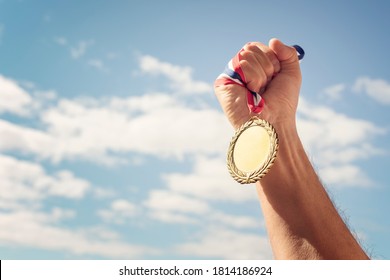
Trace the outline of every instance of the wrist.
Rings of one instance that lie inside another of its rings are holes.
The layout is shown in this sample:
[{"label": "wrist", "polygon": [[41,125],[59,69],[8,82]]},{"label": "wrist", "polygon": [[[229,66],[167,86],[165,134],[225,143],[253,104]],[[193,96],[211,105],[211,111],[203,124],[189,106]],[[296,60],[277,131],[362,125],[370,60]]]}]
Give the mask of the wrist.
[{"label": "wrist", "polygon": [[278,103],[277,105],[273,104],[268,104],[266,101],[263,111],[260,113],[259,118],[263,119],[269,122],[276,129],[278,133],[286,133],[290,134],[296,131],[296,107],[290,106],[287,104],[282,105]]},{"label": "wrist", "polygon": [[[308,173],[307,166],[309,163],[297,131],[296,126],[295,119],[290,120],[279,121],[272,123],[278,135],[279,146],[276,158],[274,164],[267,175],[260,181],[262,187],[268,188],[271,190],[275,188],[282,189],[288,195],[296,195],[299,191],[295,185],[299,181],[305,178],[302,177],[313,175]],[[276,185],[275,182],[279,182]]]}]

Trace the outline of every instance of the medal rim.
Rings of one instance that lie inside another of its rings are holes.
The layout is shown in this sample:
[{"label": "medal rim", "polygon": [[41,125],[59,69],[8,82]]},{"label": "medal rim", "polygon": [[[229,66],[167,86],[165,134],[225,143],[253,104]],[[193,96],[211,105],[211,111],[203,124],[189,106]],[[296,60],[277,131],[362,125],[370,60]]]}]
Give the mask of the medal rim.
[{"label": "medal rim", "polygon": [[[258,181],[266,175],[272,166],[276,158],[278,147],[278,137],[276,132],[273,126],[267,121],[263,119],[256,117],[252,117],[239,128],[235,133],[230,143],[227,156],[227,164],[229,172],[236,181],[241,184],[247,184],[254,183]],[[254,126],[261,126],[267,133],[270,139],[270,148],[269,153],[265,161],[256,169],[252,171],[248,172],[243,171],[238,168],[235,163],[233,154],[237,141],[241,135],[243,133],[248,129]]]}]

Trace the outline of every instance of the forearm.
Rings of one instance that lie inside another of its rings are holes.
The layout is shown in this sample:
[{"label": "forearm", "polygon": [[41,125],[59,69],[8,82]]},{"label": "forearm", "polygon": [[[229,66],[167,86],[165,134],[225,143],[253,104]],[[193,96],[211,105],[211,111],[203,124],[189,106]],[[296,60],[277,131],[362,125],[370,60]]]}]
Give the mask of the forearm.
[{"label": "forearm", "polygon": [[354,238],[337,212],[316,174],[304,150],[295,128],[295,124],[282,125],[274,124],[279,136],[279,149],[277,158],[269,173],[257,184],[257,188],[273,251],[276,259],[367,259],[366,255]]}]

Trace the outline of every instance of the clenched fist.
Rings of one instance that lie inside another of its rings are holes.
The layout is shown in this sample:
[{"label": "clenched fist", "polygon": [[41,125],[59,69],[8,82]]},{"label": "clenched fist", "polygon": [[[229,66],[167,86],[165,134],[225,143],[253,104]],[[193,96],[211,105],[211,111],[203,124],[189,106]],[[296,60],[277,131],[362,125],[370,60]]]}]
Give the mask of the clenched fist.
[{"label": "clenched fist", "polygon": [[260,115],[261,118],[266,120],[275,126],[279,124],[295,125],[295,118],[301,81],[301,75],[298,56],[296,50],[292,47],[285,45],[280,41],[276,39],[271,39],[268,46],[264,44],[255,42],[246,44],[239,53],[237,62],[242,73],[245,85],[231,84],[222,84],[216,81],[215,86],[215,92],[223,110],[234,128],[237,129],[253,115],[258,113],[248,107],[248,90],[261,94],[264,102]]}]

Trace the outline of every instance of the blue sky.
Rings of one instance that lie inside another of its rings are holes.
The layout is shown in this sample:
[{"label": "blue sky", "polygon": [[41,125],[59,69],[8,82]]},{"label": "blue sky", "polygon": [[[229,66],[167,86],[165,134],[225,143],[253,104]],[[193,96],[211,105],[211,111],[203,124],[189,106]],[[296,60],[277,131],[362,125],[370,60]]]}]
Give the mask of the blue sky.
[{"label": "blue sky", "polygon": [[0,1],[0,259],[268,259],[272,256],[254,186],[239,186],[229,177],[225,164],[226,149],[233,131],[223,115],[213,94],[212,84],[227,62],[248,41],[268,42],[274,36],[290,44],[299,44],[307,51],[302,65],[303,81],[297,123],[307,151],[337,207],[373,258],[390,259],[389,185],[390,79],[388,64],[390,60],[388,31],[390,6],[387,1],[242,1],[170,1]]}]

